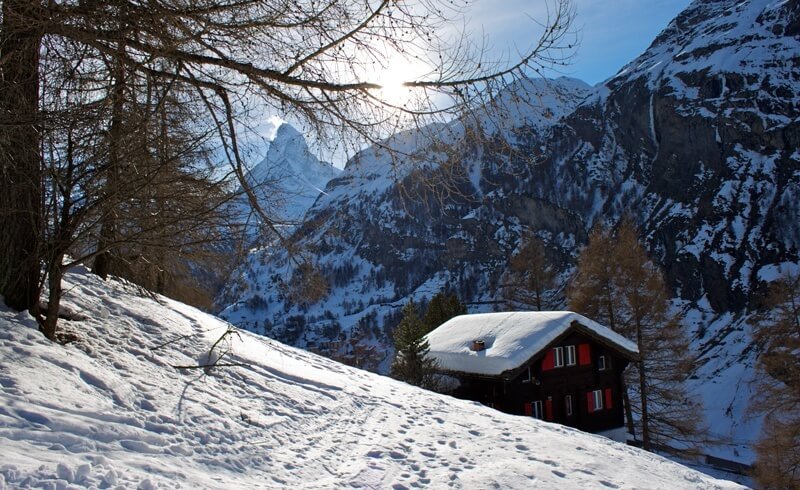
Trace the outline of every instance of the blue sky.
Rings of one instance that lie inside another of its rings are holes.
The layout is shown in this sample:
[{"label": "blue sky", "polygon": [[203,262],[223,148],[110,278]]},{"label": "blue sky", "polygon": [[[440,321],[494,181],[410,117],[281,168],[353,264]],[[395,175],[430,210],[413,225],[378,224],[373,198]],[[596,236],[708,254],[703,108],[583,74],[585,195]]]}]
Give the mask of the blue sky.
[{"label": "blue sky", "polygon": [[[573,27],[577,29],[581,42],[570,65],[561,69],[561,74],[581,79],[593,85],[610,77],[626,64],[644,51],[658,34],[673,18],[690,4],[691,0],[572,0],[578,12]],[[553,0],[479,0],[469,14],[472,28],[483,29],[495,50],[511,45],[524,49],[536,38],[535,25],[531,18],[542,21],[546,18],[545,4]]]},{"label": "blue sky", "polygon": [[[580,79],[592,85],[599,83],[609,78],[646,49],[669,22],[690,4],[692,0],[572,0],[577,12],[573,27],[581,40],[569,65],[545,74],[552,77],[563,75]],[[492,54],[502,56],[507,53],[512,57],[516,51],[525,51],[538,38],[536,21],[543,22],[547,19],[547,6],[558,0],[476,0],[467,14],[468,37],[480,39],[481,32],[488,39]],[[265,121],[257,132],[270,141],[283,119],[272,117]],[[338,154],[326,158],[342,165],[345,157]]]}]

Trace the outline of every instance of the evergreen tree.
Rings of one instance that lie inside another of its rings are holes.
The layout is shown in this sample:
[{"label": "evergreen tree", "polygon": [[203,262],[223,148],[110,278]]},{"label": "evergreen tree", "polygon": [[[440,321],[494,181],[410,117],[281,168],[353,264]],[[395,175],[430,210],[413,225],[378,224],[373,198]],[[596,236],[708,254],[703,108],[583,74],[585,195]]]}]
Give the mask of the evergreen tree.
[{"label": "evergreen tree", "polygon": [[394,338],[396,353],[390,374],[393,378],[428,389],[436,389],[436,384],[435,372],[436,362],[427,357],[430,348],[424,337],[428,331],[424,322],[420,317],[417,306],[412,300],[404,306],[402,319],[394,333]]},{"label": "evergreen tree", "polygon": [[442,291],[433,296],[428,305],[422,320],[425,327],[425,334],[429,333],[450,319],[456,316],[462,315],[467,313],[466,307],[454,294],[446,294]]},{"label": "evergreen tree", "polygon": [[755,478],[762,488],[800,488],[800,274],[789,274],[771,286],[767,304],[770,310],[756,326],[754,333],[756,343],[762,350],[758,359],[758,368],[764,375],[759,377],[757,402],[750,409],[765,414],[764,431],[755,448],[757,456]]},{"label": "evergreen tree", "polygon": [[524,243],[517,254],[512,257],[509,262],[508,280],[504,290],[504,297],[512,303],[530,306],[541,312],[547,306],[545,294],[553,285],[555,277],[555,269],[550,265],[544,242],[539,238],[533,235],[528,235],[520,240]]},{"label": "evergreen tree", "polygon": [[629,427],[635,437],[632,414],[637,416],[644,449],[650,450],[656,445],[678,444],[684,447],[691,445],[699,432],[697,417],[699,410],[686,393],[683,383],[690,371],[689,344],[676,317],[669,313],[669,295],[660,270],[651,262],[639,241],[636,229],[630,221],[625,219],[614,236],[609,229],[595,229],[591,234],[589,243],[579,257],[577,274],[568,291],[570,309],[586,315],[606,325],[637,343],[641,358],[626,371],[626,383],[629,387],[626,405]]}]

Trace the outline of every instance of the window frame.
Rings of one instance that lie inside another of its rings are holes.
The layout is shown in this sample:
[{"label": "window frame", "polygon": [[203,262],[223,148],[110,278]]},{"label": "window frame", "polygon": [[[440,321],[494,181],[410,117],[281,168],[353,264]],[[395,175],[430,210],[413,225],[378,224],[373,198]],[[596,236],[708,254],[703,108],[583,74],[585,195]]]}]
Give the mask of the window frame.
[{"label": "window frame", "polygon": [[531,383],[533,378],[532,377],[532,371],[531,366],[528,366],[527,369],[527,373],[526,377],[523,378],[521,382],[524,383]]},{"label": "window frame", "polygon": [[563,347],[553,347],[554,357],[554,368],[559,368],[565,366],[564,362],[564,358]]},{"label": "window frame", "polygon": [[598,356],[598,371],[604,371],[608,369],[608,365],[607,360],[605,355],[602,355]]},{"label": "window frame", "polygon": [[542,400],[536,400],[531,403],[532,411],[532,417],[540,420],[544,420],[544,411],[543,404]]},{"label": "window frame", "polygon": [[603,389],[592,390],[593,402],[594,406],[593,408],[593,412],[602,411],[604,408],[604,396]]},{"label": "window frame", "polygon": [[565,366],[573,366],[577,365],[577,354],[575,345],[567,345],[566,348],[566,355],[565,362],[566,360]]},{"label": "window frame", "polygon": [[565,398],[565,413],[567,417],[568,417],[572,416],[574,412],[573,405],[572,395],[566,395]]}]

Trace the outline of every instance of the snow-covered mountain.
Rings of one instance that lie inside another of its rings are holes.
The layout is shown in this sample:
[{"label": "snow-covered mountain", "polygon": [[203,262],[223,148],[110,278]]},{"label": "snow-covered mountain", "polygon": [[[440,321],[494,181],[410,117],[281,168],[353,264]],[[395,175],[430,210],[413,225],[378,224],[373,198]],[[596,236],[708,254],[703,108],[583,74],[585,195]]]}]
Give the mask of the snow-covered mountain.
[{"label": "snow-covered mountain", "polygon": [[[275,138],[271,141],[265,158],[252,169],[247,178],[265,212],[278,223],[295,224],[301,221],[305,213],[324,190],[328,182],[339,174],[340,170],[328,163],[320,161],[309,149],[304,136],[291,125],[284,123],[277,129]],[[241,205],[246,211],[250,208],[243,197]]]},{"label": "snow-covered mountain", "polygon": [[[66,346],[48,341],[38,332],[36,321],[26,313],[14,313],[0,306],[0,483],[0,488],[192,488],[399,488],[422,487],[483,488],[624,488],[716,489],[744,488],[732,482],[717,480],[653,454],[606,439],[528,417],[509,416],[480,405],[432,393],[348,366],[236,329],[210,354],[214,342],[230,328],[225,322],[180,303],[148,295],[113,280],[105,282],[83,269],[66,275],[62,328],[75,339]],[[208,371],[198,368],[212,359],[221,365]]]},{"label": "snow-covered mountain", "polygon": [[[717,0],[694,2],[661,33],[648,50],[606,82],[592,89],[564,79],[532,85],[546,109],[537,112],[510,106],[501,126],[483,125],[487,137],[474,140],[460,138],[470,126],[459,121],[429,130],[440,135],[438,143],[419,132],[404,133],[388,142],[416,158],[393,155],[380,148],[370,148],[351,160],[341,177],[330,182],[328,194],[317,201],[292,239],[312,253],[331,286],[330,294],[316,304],[291,304],[285,297],[285,284],[297,271],[286,254],[252,256],[223,296],[229,305],[222,313],[227,319],[250,330],[337,356],[346,356],[355,344],[372,348],[372,368],[385,372],[392,355],[388,333],[399,307],[410,298],[430,297],[444,287],[453,290],[477,312],[499,307],[501,277],[524,232],[533,231],[546,241],[551,258],[560,267],[562,287],[593,224],[616,224],[626,213],[637,221],[650,254],[662,265],[694,344],[697,361],[690,389],[704,402],[705,419],[720,444],[706,449],[710,454],[752,463],[751,443],[758,435],[760,420],[747,416],[757,348],[751,343],[749,319],[769,281],[800,265],[800,0]],[[554,291],[551,307],[564,306],[560,287]],[[547,89],[560,91],[561,97],[547,97]]]},{"label": "snow-covered mountain", "polygon": [[[341,176],[331,181],[294,236],[306,251],[314,253],[317,265],[329,276],[330,296],[315,305],[292,305],[285,292],[297,263],[285,250],[264,250],[252,254],[230,283],[219,301],[225,308],[220,315],[240,326],[305,348],[320,349],[328,354],[347,355],[349,347],[337,346],[332,353],[328,347],[343,338],[359,337],[359,342],[376,346],[378,370],[386,372],[392,353],[386,333],[381,331],[384,317],[416,289],[434,294],[446,280],[441,276],[427,288],[418,288],[420,280],[441,267],[440,259],[456,260],[468,269],[473,266],[444,247],[450,235],[478,221],[461,219],[468,210],[480,208],[480,196],[486,188],[486,169],[477,153],[483,150],[464,137],[467,125],[484,125],[489,142],[505,146],[512,138],[526,141],[537,135],[546,134],[563,115],[568,114],[590,93],[590,86],[573,79],[561,78],[556,80],[533,80],[522,82],[526,91],[499,99],[497,110],[520,113],[520,125],[498,126],[482,114],[475,118],[398,134],[379,146],[368,148],[350,160]],[[452,202],[441,201],[442,192],[451,192]]]}]

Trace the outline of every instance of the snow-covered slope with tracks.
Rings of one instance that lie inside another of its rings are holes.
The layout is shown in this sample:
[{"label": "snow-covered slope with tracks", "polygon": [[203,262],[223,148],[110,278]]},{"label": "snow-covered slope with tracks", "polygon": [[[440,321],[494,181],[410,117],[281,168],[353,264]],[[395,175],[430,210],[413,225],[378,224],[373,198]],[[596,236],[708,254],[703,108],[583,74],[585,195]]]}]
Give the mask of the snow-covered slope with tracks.
[{"label": "snow-covered slope with tracks", "polygon": [[[66,275],[62,328],[77,339],[65,346],[45,340],[28,314],[0,309],[0,442],[4,461],[0,462],[0,488],[405,488],[421,486],[463,488],[520,488],[524,487],[595,488],[733,489],[739,485],[714,479],[655,455],[596,436],[529,418],[504,415],[486,407],[437,395],[245,332],[233,331],[209,357],[209,348],[230,328],[227,323],[178,302],[149,296],[114,281],[105,282],[81,269]],[[211,360],[230,366],[210,370],[192,369]]]}]

